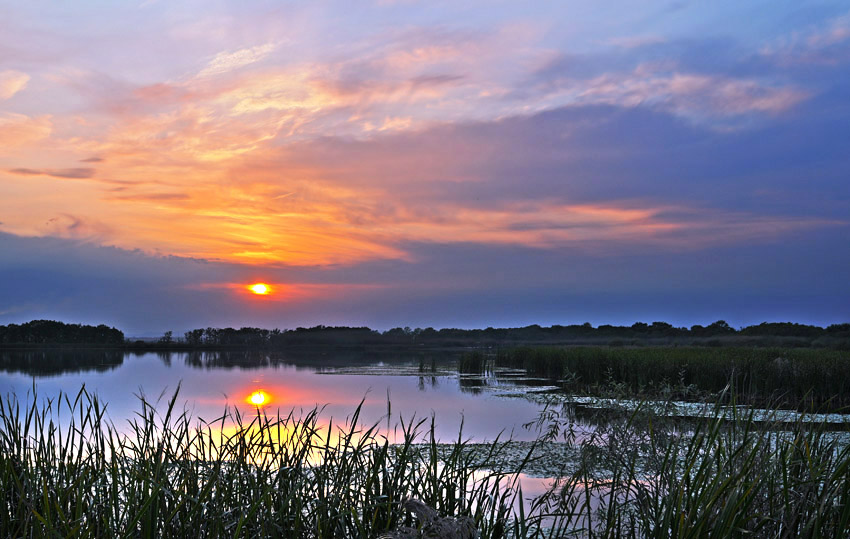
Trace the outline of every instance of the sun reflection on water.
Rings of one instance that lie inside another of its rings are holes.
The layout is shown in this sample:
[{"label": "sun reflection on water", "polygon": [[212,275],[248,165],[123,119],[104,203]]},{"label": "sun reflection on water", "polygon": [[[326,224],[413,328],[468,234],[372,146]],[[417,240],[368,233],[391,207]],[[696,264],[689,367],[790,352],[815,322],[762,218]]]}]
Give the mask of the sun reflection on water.
[{"label": "sun reflection on water", "polygon": [[256,406],[262,406],[266,405],[270,402],[270,398],[269,394],[262,390],[257,390],[252,393],[246,398],[246,402]]}]

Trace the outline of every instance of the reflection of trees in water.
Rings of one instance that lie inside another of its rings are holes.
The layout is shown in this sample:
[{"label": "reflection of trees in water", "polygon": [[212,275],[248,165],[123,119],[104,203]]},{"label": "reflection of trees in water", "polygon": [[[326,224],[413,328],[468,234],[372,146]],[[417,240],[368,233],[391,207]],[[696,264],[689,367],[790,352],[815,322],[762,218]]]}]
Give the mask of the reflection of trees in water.
[{"label": "reflection of trees in water", "polygon": [[[422,375],[434,373],[439,369],[456,365],[458,353],[452,352],[426,352],[403,347],[380,348],[360,347],[308,346],[291,348],[285,351],[239,350],[214,351],[202,350],[187,352],[160,350],[118,350],[83,348],[44,348],[0,349],[0,372],[16,372],[36,376],[41,376],[86,371],[106,371],[122,365],[124,356],[130,360],[155,355],[166,367],[177,361],[194,368],[227,368],[258,369],[271,366],[286,365],[299,369],[312,370],[327,368],[341,368],[361,365],[366,366],[382,363],[391,369],[393,365],[418,362]],[[437,382],[435,377],[430,384],[436,386]]]},{"label": "reflection of trees in water", "polygon": [[0,371],[15,373],[20,373],[33,376],[54,376],[69,373],[88,371],[95,371],[102,372],[114,369],[123,363],[123,352],[118,350],[67,349],[52,349],[14,350],[0,351]]},{"label": "reflection of trees in water", "polygon": [[421,391],[425,391],[427,386],[435,390],[439,385],[439,380],[437,376],[432,376],[428,377],[424,376],[418,376],[418,389]]},{"label": "reflection of trees in water", "polygon": [[196,351],[185,354],[184,358],[185,364],[191,367],[208,369],[219,368],[262,368],[271,366],[278,363],[273,361],[267,353],[256,351]]},{"label": "reflection of trees in water", "polygon": [[[390,367],[395,364],[409,365],[412,361],[418,361],[420,373],[436,373],[439,367],[457,364],[457,352],[427,353],[402,347],[386,348],[318,346],[307,347],[294,347],[283,352],[279,351],[245,350],[180,352],[176,355],[183,358],[186,365],[195,368],[235,368],[250,369],[281,365],[293,366],[297,369],[313,370],[326,368],[330,369],[383,363]],[[168,365],[170,360],[160,354],[160,359]],[[432,385],[437,385],[435,379]]]},{"label": "reflection of trees in water", "polygon": [[419,354],[419,372],[436,372],[437,369],[436,356],[432,354]]},{"label": "reflection of trees in water", "polygon": [[497,367],[493,358],[480,352],[462,354],[458,362],[459,386],[462,391],[476,394],[480,393],[486,388],[507,387],[546,387],[552,385],[552,381],[545,378],[529,377],[525,371],[514,369],[501,369]]},{"label": "reflection of trees in water", "polygon": [[168,351],[159,351],[155,353],[157,356],[165,365],[170,367],[172,362],[172,352]]},{"label": "reflection of trees in water", "polygon": [[462,392],[477,394],[481,393],[483,389],[489,386],[488,380],[483,376],[459,376],[459,386]]}]

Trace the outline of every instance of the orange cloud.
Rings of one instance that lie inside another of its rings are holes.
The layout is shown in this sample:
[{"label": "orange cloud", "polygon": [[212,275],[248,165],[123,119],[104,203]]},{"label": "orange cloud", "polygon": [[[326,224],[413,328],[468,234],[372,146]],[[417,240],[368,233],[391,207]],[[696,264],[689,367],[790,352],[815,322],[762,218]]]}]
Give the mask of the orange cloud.
[{"label": "orange cloud", "polygon": [[53,128],[50,115],[44,115],[33,118],[22,114],[8,113],[0,112],[0,145],[9,147],[18,146],[22,146],[40,141],[50,136]]},{"label": "orange cloud", "polygon": [[[246,264],[311,265],[349,264],[376,259],[412,259],[404,244],[412,242],[450,243],[471,242],[551,248],[596,242],[641,242],[679,245],[682,235],[710,242],[710,230],[746,228],[752,234],[771,234],[753,215],[711,213],[644,200],[576,203],[564,195],[518,201],[499,195],[486,205],[442,193],[446,184],[479,183],[481,194],[487,195],[488,173],[477,170],[510,150],[510,143],[495,148],[489,139],[455,137],[449,148],[441,139],[451,128],[433,131],[427,127],[455,122],[499,124],[497,119],[546,108],[593,104],[648,105],[688,117],[781,113],[807,97],[805,91],[761,80],[689,73],[670,66],[644,65],[630,72],[612,73],[583,80],[564,79],[550,91],[535,90],[516,98],[516,80],[524,80],[553,53],[539,46],[540,31],[517,24],[488,33],[411,30],[358,42],[356,54],[273,63],[268,61],[277,50],[285,57],[285,42],[224,50],[197,63],[180,76],[138,86],[69,67],[48,80],[93,102],[83,118],[0,113],[0,145],[32,150],[3,159],[4,185],[11,195],[0,202],[5,230],[34,235],[55,233],[46,223],[63,215],[92,215],[101,226],[66,223],[59,235],[75,229],[115,246]],[[0,72],[0,97],[16,95],[27,83],[26,73]],[[558,147],[526,148],[543,159],[570,151],[566,125]],[[809,226],[814,220],[770,222],[774,229]],[[97,164],[97,168],[75,167],[80,161]],[[324,144],[327,139],[346,140],[347,144]]]}]

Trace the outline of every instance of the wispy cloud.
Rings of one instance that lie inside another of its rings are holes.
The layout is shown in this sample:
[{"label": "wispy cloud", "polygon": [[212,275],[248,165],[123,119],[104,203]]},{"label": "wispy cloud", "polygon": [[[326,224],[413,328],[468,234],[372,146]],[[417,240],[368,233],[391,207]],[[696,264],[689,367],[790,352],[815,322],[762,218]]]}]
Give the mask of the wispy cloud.
[{"label": "wispy cloud", "polygon": [[275,50],[278,44],[272,43],[265,44],[248,48],[244,48],[234,51],[227,51],[217,54],[198,74],[199,77],[206,77],[223,74],[249,65],[260,61],[266,57]]},{"label": "wispy cloud", "polygon": [[43,225],[43,230],[49,235],[54,237],[96,242],[105,240],[111,236],[111,227],[95,219],[67,213],[62,213],[48,219]]},{"label": "wispy cloud", "polygon": [[667,43],[667,39],[661,36],[648,34],[646,35],[639,35],[610,38],[606,40],[606,44],[627,49],[632,49],[654,45],[658,45]]},{"label": "wispy cloud", "polygon": [[790,85],[751,78],[742,78],[719,74],[691,73],[669,65],[644,64],[629,72],[613,72],[586,79],[562,78],[549,87],[546,102],[558,102],[568,105],[584,105],[603,104],[624,107],[647,107],[670,112],[710,126],[714,124],[724,128],[728,126],[727,119],[754,114],[779,114],[811,97],[810,91]]},{"label": "wispy cloud", "polygon": [[36,117],[32,117],[21,114],[0,112],[0,144],[9,147],[21,146],[34,143],[40,141],[49,137],[53,130],[53,124],[49,115],[43,115]]},{"label": "wispy cloud", "polygon": [[22,72],[14,70],[5,70],[0,72],[0,99],[9,99],[25,88],[30,78],[30,76]]},{"label": "wispy cloud", "polygon": [[773,60],[782,65],[816,64],[829,65],[850,61],[850,51],[846,46],[850,38],[850,12],[830,19],[824,23],[812,25],[802,29],[797,29],[764,45],[760,52],[762,56]]},{"label": "wispy cloud", "polygon": [[88,179],[93,177],[96,171],[94,168],[77,168],[55,169],[42,169],[20,168],[13,168],[6,171],[12,174],[24,176],[46,176],[64,179]]},{"label": "wispy cloud", "polygon": [[850,39],[850,13],[832,19],[828,25],[821,30],[813,32],[806,37],[806,44],[813,48],[822,48],[842,43]]},{"label": "wispy cloud", "polygon": [[154,202],[183,201],[187,200],[191,197],[184,193],[137,193],[139,194],[120,195],[109,197],[113,200],[116,200],[128,202]]}]

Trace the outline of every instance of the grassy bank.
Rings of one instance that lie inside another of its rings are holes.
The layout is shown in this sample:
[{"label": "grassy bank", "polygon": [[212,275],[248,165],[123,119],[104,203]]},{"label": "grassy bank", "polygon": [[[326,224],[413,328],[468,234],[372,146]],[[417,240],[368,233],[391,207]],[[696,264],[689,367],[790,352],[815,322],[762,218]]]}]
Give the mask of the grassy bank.
[{"label": "grassy bank", "polygon": [[601,391],[627,396],[685,398],[708,394],[718,394],[729,385],[731,389],[727,394],[740,402],[833,410],[850,407],[850,352],[820,349],[662,347],[630,348],[610,347],[523,347],[497,351],[494,363],[499,366],[525,369],[532,374],[561,381],[573,389],[597,393]]}]

